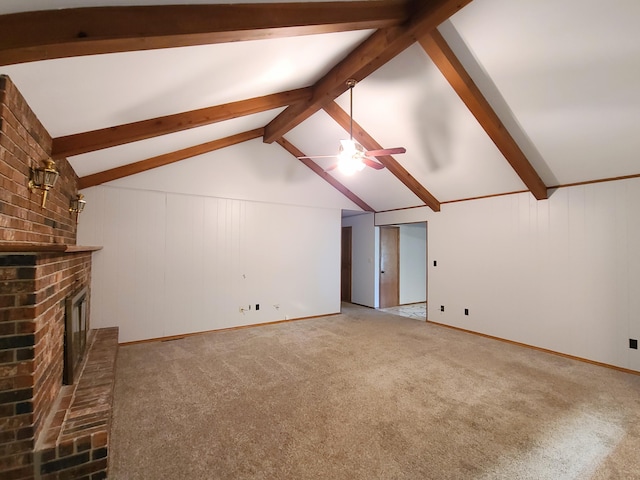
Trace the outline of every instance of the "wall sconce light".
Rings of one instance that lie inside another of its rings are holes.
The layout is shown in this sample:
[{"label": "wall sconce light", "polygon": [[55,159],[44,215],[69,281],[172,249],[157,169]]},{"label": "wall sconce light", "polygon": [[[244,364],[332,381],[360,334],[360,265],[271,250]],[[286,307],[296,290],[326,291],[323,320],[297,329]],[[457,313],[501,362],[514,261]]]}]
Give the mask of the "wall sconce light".
[{"label": "wall sconce light", "polygon": [[34,192],[36,188],[43,190],[42,208],[46,207],[45,206],[48,192],[55,184],[60,173],[56,169],[55,164],[51,159],[45,161],[45,167],[35,168],[31,168],[31,177],[28,185],[31,192]]},{"label": "wall sconce light", "polygon": [[83,211],[86,204],[86,200],[84,200],[84,194],[77,194],[77,196],[71,200],[69,211],[76,214],[76,223],[78,222],[78,218],[79,214]]}]

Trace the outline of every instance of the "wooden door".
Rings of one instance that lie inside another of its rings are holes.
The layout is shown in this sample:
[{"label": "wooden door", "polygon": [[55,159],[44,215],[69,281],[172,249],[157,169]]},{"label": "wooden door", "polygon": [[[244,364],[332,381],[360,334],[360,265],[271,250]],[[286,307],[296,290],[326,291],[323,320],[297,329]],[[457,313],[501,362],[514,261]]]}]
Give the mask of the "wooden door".
[{"label": "wooden door", "polygon": [[380,227],[380,293],[379,304],[380,308],[385,308],[399,305],[399,227]]},{"label": "wooden door", "polygon": [[341,301],[347,302],[351,302],[352,280],[352,227],[342,227],[341,246]]}]

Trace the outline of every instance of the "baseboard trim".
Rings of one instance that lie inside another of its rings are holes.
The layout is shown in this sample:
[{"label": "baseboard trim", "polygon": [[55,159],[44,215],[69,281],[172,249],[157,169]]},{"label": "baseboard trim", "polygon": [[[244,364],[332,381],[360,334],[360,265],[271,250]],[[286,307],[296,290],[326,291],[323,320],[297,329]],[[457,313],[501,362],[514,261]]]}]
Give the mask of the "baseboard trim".
[{"label": "baseboard trim", "polygon": [[341,313],[337,312],[335,313],[331,313],[306,317],[302,317],[261,323],[216,329],[182,334],[170,336],[158,337],[147,339],[119,343],[120,346],[125,346],[156,342],[164,342],[178,340],[189,337],[199,335],[210,333],[219,332],[238,330],[287,323],[314,319],[338,315]]},{"label": "baseboard trim", "polygon": [[465,329],[449,325],[436,322],[430,320],[426,320],[426,323],[436,326],[443,327],[478,336],[511,344],[517,346],[523,347],[539,351],[590,364],[615,370],[624,373],[636,375],[640,375],[640,371],[638,371],[600,362],[555,351],[527,344],[506,339]]}]

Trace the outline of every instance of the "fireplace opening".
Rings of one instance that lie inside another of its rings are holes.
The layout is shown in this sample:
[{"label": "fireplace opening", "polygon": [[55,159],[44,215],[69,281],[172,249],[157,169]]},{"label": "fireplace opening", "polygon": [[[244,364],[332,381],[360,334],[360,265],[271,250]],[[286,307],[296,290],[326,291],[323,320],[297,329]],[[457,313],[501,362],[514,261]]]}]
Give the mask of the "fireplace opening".
[{"label": "fireplace opening", "polygon": [[64,384],[72,385],[78,372],[85,351],[88,328],[88,287],[84,287],[79,291],[66,299],[65,320],[64,359],[63,380]]}]

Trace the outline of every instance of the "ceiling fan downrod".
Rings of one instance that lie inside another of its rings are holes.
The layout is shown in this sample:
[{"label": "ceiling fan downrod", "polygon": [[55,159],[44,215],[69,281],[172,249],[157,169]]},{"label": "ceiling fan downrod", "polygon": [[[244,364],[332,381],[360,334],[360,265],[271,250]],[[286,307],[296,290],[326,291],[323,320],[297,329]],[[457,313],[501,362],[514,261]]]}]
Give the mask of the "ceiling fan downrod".
[{"label": "ceiling fan downrod", "polygon": [[348,79],[346,83],[346,84],[350,91],[350,139],[352,142],[353,138],[352,134],[353,126],[353,89],[357,82],[355,79]]}]

